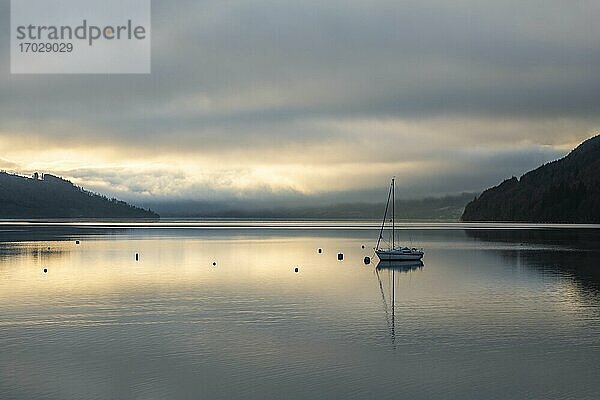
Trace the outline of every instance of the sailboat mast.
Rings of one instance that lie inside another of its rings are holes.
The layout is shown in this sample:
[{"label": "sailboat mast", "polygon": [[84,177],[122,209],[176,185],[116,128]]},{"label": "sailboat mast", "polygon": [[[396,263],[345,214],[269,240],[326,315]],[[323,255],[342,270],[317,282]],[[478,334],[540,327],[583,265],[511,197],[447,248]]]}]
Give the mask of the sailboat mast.
[{"label": "sailboat mast", "polygon": [[396,248],[395,247],[395,178],[392,178],[392,249]]},{"label": "sailboat mast", "polygon": [[388,193],[388,198],[386,204],[386,206],[382,222],[382,227],[381,225],[380,234],[377,243],[376,250],[379,250],[379,246],[382,238],[383,238],[383,231],[385,226],[385,222],[387,217],[387,214],[391,196],[392,194],[392,186],[390,186],[390,189]]}]

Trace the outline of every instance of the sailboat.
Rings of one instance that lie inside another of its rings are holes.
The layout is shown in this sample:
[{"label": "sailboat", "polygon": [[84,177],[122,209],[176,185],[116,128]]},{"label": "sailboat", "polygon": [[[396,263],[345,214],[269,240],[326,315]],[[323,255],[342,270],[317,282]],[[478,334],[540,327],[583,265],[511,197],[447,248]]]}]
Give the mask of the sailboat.
[{"label": "sailboat", "polygon": [[[375,252],[381,261],[414,261],[421,260],[424,254],[423,249],[412,248],[401,246],[396,246],[395,241],[395,178],[392,178],[384,215],[376,248],[375,247]],[[388,249],[384,249],[380,247],[383,237],[384,230],[390,203],[390,199],[392,206],[392,222],[391,245]]]}]

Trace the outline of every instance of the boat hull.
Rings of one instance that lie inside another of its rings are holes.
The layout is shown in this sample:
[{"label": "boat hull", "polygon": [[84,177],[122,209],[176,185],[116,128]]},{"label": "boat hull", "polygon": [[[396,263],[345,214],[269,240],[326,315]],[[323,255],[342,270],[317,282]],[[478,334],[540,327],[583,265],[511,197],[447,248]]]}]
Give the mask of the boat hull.
[{"label": "boat hull", "polygon": [[395,251],[393,250],[389,251],[379,250],[375,252],[381,261],[417,261],[422,259],[424,253],[421,251],[413,251],[409,252]]}]

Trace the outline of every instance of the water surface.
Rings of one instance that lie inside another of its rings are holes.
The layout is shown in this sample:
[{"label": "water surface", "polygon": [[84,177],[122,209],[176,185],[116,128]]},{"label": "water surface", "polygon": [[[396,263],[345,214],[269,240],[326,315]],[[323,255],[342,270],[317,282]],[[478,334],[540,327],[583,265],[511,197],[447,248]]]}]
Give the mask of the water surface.
[{"label": "water surface", "polygon": [[[14,399],[342,399],[597,398],[600,391],[600,229],[590,226],[403,224],[399,239],[425,248],[424,267],[405,270],[375,269],[375,263],[364,265],[364,256],[372,256],[378,224],[365,222],[342,222],[169,221],[157,224],[129,223],[0,223],[0,398]],[[337,253],[344,253],[344,261],[337,261]]]}]

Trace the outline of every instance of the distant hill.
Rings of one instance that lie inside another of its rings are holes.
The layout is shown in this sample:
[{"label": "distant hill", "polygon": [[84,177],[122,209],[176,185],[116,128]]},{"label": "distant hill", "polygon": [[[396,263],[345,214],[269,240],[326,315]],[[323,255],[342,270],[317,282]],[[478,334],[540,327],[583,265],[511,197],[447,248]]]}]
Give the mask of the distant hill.
[{"label": "distant hill", "polygon": [[87,191],[80,187],[73,185],[70,181],[48,174],[38,177],[29,178],[0,171],[0,218],[159,218],[157,213],[130,205],[123,201],[108,198],[104,196]]},{"label": "distant hill", "polygon": [[[297,219],[380,219],[383,215],[385,203],[347,203],[301,206],[282,206],[268,207],[258,204],[244,204],[244,202],[219,202],[182,201],[178,202],[158,202],[149,204],[162,215],[166,217],[215,218]],[[474,193],[465,193],[457,195],[410,200],[396,200],[396,218],[401,219],[453,220],[458,221],[466,205],[473,197]]]},{"label": "distant hill", "polygon": [[519,179],[514,177],[484,192],[467,205],[462,217],[462,221],[512,221],[535,222],[592,223],[600,223],[600,136],[596,136],[584,142],[562,159],[546,164],[524,175]]}]

